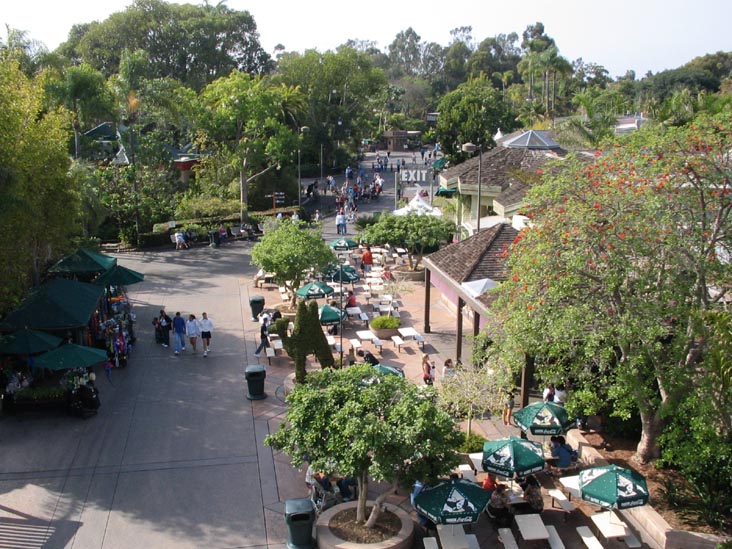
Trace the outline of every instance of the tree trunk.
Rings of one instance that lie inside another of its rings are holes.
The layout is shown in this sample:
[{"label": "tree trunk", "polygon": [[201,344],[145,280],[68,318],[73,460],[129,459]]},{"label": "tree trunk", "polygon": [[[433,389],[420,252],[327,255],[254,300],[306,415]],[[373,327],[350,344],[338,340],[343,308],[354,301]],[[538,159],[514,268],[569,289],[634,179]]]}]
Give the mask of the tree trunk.
[{"label": "tree trunk", "polygon": [[244,224],[245,217],[246,212],[247,214],[248,191],[247,187],[248,183],[245,169],[246,167],[246,160],[244,160],[240,174],[240,223]]},{"label": "tree trunk", "polygon": [[386,499],[390,493],[397,488],[393,485],[391,490],[387,491],[380,495],[376,499],[368,520],[365,525],[368,528],[374,528],[379,517],[383,511],[383,504]]},{"label": "tree trunk", "polygon": [[632,458],[640,463],[645,464],[660,457],[660,448],[658,442],[659,437],[662,433],[665,424],[663,420],[659,418],[657,413],[650,413],[641,411],[640,416],[641,417],[642,429],[641,437],[637,447],[636,453]]},{"label": "tree trunk", "polygon": [[357,478],[358,494],[358,502],[356,519],[357,523],[364,523],[366,519],[366,504],[368,497],[368,470],[361,472]]}]

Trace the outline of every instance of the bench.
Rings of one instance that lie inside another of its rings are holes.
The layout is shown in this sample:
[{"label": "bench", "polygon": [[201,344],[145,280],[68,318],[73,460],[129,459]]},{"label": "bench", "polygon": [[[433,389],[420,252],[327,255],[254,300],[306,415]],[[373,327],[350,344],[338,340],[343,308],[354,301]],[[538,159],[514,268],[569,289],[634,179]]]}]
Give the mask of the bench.
[{"label": "bench", "polygon": [[277,357],[274,349],[270,347],[265,347],[265,351],[268,362],[271,366],[271,358]]},{"label": "bench", "polygon": [[418,344],[419,347],[421,344],[422,349],[424,350],[425,344],[425,338],[421,335],[418,334],[414,336],[414,339]]},{"label": "bench", "polygon": [[548,491],[548,494],[551,498],[552,508],[555,508],[555,502],[565,513],[564,521],[566,521],[569,514],[576,510],[576,507],[569,501],[565,495],[561,490],[557,489],[552,489]]},{"label": "bench", "polygon": [[630,548],[641,548],[642,546],[641,542],[637,539],[633,533],[629,532],[629,534],[623,538],[622,539],[625,544]]},{"label": "bench", "polygon": [[424,537],[423,539],[424,549],[438,549],[438,546],[437,539],[433,537]]},{"label": "bench", "polygon": [[549,535],[548,542],[551,548],[552,549],[565,549],[565,546],[558,533],[554,525],[546,525],[546,529]]},{"label": "bench", "polygon": [[390,312],[391,316],[398,318],[400,318],[400,312],[397,310],[391,310]]},{"label": "bench", "polygon": [[480,549],[480,546],[478,542],[477,537],[475,534],[466,534],[465,537],[468,543],[468,548],[471,549]]},{"label": "bench", "polygon": [[354,350],[362,348],[362,346],[361,342],[357,339],[350,339],[349,342],[351,346]]},{"label": "bench", "polygon": [[372,341],[373,345],[378,349],[380,353],[383,353],[383,343],[380,339],[376,338],[375,337]]},{"label": "bench", "polygon": [[367,325],[369,321],[369,317],[367,313],[362,312],[360,315],[360,319],[366,323]]},{"label": "bench", "polygon": [[401,346],[405,343],[403,339],[399,336],[395,335],[396,336],[391,336],[391,339],[395,347],[396,346],[398,350],[398,352],[401,352]]},{"label": "bench", "polygon": [[517,542],[510,528],[499,528],[498,532],[499,534],[499,541],[508,549],[519,549]]},{"label": "bench", "polygon": [[585,545],[589,549],[604,549],[603,546],[597,538],[596,538],[588,526],[581,526],[576,528],[577,532],[580,536]]}]

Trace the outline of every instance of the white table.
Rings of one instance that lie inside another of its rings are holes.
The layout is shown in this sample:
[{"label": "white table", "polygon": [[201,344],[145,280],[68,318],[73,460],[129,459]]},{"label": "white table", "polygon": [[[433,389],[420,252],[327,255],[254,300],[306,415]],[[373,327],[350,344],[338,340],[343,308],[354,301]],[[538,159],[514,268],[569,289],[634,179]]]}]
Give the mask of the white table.
[{"label": "white table", "polygon": [[362,314],[362,310],[358,307],[346,307],[346,312],[349,317],[353,317],[354,316],[358,317]]},{"label": "white table", "polygon": [[613,511],[597,512],[591,516],[591,521],[592,520],[603,537],[607,539],[628,537],[630,535],[630,531],[627,526],[619,516]]},{"label": "white table", "polygon": [[438,524],[437,529],[442,549],[469,549],[469,543],[461,524],[449,525]]},{"label": "white table", "polygon": [[579,486],[579,475],[574,475],[576,476],[560,477],[559,480],[563,486],[570,500],[571,500],[572,496],[579,498],[581,497]]},{"label": "white table", "polygon": [[384,295],[379,295],[378,298],[380,303],[383,304],[390,304],[393,300],[393,296],[391,295],[386,294]]},{"label": "white table", "polygon": [[379,304],[377,308],[381,314],[389,314],[393,309],[393,307],[389,304]]},{"label": "white table", "polygon": [[378,338],[376,336],[372,331],[368,330],[359,330],[361,331],[356,331],[356,334],[359,339],[363,341],[370,341]]},{"label": "white table", "polygon": [[406,327],[404,328],[399,328],[398,330],[400,334],[403,338],[410,338],[408,337],[414,338],[420,334],[413,328],[411,327]]},{"label": "white table", "polygon": [[549,534],[539,514],[527,514],[523,515],[516,515],[514,518],[523,538],[525,541],[538,540],[546,540],[549,538]]}]

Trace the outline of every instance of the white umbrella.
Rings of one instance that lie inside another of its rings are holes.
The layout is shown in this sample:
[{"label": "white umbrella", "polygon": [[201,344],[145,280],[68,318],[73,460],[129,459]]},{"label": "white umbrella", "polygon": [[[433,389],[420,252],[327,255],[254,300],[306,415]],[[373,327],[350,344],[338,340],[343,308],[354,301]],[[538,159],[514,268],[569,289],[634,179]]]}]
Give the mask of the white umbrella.
[{"label": "white umbrella", "polygon": [[494,288],[498,286],[497,282],[489,278],[480,279],[461,283],[461,287],[465,289],[468,294],[475,298],[481,295],[487,291]]}]

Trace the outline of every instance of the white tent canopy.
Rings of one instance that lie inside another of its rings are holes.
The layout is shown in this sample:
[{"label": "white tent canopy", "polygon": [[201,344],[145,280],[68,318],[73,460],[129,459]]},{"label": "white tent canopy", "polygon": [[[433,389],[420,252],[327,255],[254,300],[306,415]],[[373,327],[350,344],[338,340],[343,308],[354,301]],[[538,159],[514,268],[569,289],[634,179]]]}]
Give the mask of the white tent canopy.
[{"label": "white tent canopy", "polygon": [[407,206],[393,211],[393,214],[399,216],[414,214],[419,215],[430,215],[439,217],[443,215],[439,208],[432,207],[429,202],[420,196],[421,187],[417,186],[417,194],[409,202]]},{"label": "white tent canopy", "polygon": [[461,287],[465,289],[466,292],[474,298],[478,297],[487,291],[498,286],[498,282],[488,278],[483,279],[475,280],[461,283]]}]

